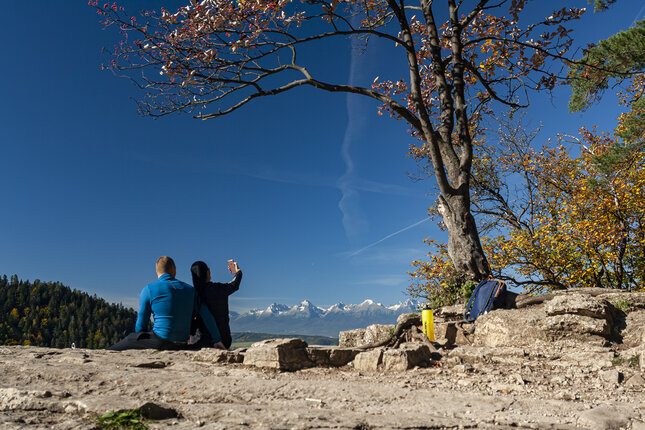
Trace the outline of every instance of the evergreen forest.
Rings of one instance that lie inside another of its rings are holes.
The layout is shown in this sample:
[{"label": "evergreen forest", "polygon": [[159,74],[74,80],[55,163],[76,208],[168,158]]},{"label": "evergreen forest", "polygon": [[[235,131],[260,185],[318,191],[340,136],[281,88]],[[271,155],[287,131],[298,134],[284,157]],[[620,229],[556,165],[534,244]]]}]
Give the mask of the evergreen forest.
[{"label": "evergreen forest", "polygon": [[27,281],[19,280],[15,274],[9,279],[4,274],[0,279],[0,345],[29,345],[60,348],[74,347],[85,348],[104,348],[120,340],[134,328],[137,315],[135,311],[120,304],[111,304],[100,298],[65,286],[58,282]]}]

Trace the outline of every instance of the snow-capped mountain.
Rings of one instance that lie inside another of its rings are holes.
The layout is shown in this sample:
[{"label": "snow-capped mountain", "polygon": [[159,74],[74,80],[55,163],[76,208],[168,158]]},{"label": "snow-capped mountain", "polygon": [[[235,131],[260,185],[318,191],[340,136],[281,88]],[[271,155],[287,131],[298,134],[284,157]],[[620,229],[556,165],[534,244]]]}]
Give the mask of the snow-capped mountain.
[{"label": "snow-capped mountain", "polygon": [[276,334],[288,334],[321,335],[336,337],[339,331],[365,327],[371,324],[395,324],[397,318],[400,314],[414,312],[418,306],[416,302],[409,300],[390,306],[385,306],[368,299],[358,304],[345,304],[341,302],[327,308],[316,306],[307,300],[293,306],[275,303],[264,309],[256,309],[240,314],[231,313],[230,318],[231,330],[235,332],[256,332]]}]

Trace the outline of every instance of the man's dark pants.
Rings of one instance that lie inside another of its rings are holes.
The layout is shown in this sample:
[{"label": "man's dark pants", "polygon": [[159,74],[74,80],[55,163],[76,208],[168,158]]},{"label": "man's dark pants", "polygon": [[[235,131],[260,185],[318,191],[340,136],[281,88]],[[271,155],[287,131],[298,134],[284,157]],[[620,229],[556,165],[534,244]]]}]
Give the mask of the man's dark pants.
[{"label": "man's dark pants", "polygon": [[186,344],[182,342],[172,342],[164,339],[155,334],[155,333],[151,331],[149,332],[144,332],[132,333],[119,342],[107,348],[109,350],[120,351],[130,349],[146,349],[169,350],[178,350],[186,348]]}]

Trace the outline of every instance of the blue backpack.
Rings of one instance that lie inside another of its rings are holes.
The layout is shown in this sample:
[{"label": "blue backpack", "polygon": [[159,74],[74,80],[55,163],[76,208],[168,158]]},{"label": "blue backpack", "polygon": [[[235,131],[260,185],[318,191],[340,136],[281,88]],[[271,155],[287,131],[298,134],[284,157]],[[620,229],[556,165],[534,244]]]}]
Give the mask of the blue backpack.
[{"label": "blue backpack", "polygon": [[491,310],[503,307],[506,293],[506,287],[503,281],[489,279],[481,281],[476,287],[467,304],[464,314],[464,322],[471,322],[475,321],[477,317],[486,313]]}]

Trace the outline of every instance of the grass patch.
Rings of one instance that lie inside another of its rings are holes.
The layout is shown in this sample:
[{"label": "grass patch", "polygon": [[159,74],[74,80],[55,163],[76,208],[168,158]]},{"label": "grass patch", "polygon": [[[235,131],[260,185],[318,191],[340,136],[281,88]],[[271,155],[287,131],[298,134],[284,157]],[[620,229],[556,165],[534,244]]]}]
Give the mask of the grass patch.
[{"label": "grass patch", "polygon": [[634,355],[634,356],[628,359],[627,359],[620,357],[613,360],[612,361],[612,365],[617,366],[623,365],[626,366],[633,368],[638,368],[640,363],[640,356],[638,355]]},{"label": "grass patch", "polygon": [[615,307],[624,313],[626,313],[631,310],[631,305],[630,301],[625,299],[622,299],[617,302],[616,301]]},{"label": "grass patch", "polygon": [[148,426],[145,424],[145,420],[139,409],[132,409],[134,410],[129,410],[109,412],[96,419],[100,427],[106,429],[120,429],[143,430],[148,430]]}]

